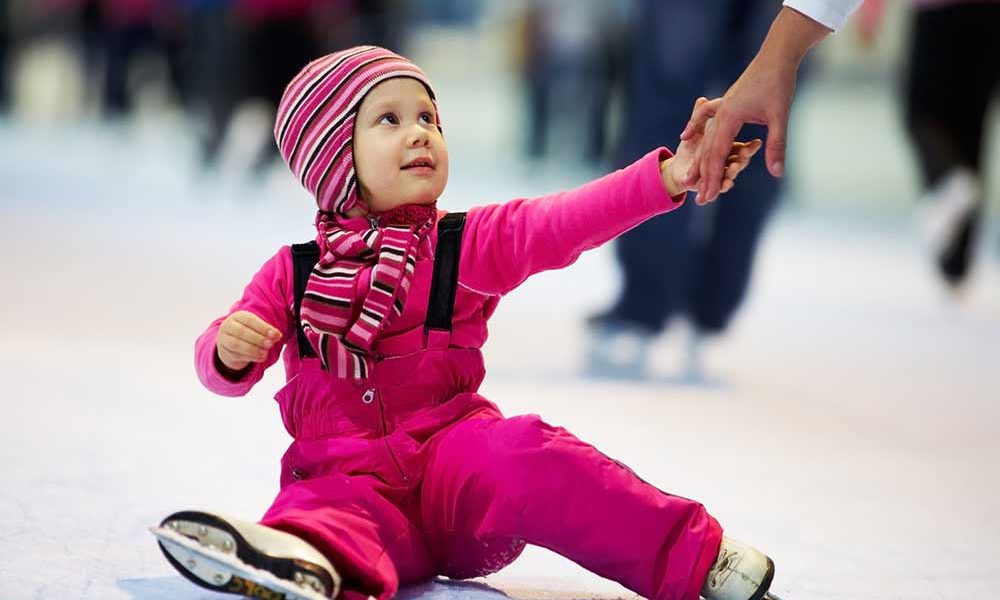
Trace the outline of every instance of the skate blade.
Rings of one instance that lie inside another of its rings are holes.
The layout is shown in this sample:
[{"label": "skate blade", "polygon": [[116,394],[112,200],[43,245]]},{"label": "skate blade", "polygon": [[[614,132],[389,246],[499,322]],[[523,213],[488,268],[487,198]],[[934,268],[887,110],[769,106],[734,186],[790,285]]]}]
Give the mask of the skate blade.
[{"label": "skate blade", "polygon": [[763,597],[762,600],[781,600],[781,598],[776,595],[775,595],[770,592],[766,592]]},{"label": "skate blade", "polygon": [[193,539],[187,537],[165,527],[149,527],[150,531],[166,551],[192,574],[205,582],[206,586],[219,591],[277,600],[330,600],[327,596],[279,578],[267,571],[256,568],[241,561],[236,555],[203,546]]}]

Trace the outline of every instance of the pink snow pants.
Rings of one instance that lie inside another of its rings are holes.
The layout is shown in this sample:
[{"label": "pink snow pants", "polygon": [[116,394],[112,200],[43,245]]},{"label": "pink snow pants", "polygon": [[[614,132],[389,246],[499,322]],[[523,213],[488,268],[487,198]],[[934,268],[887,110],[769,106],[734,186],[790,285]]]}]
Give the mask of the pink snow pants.
[{"label": "pink snow pants", "polygon": [[565,431],[531,415],[505,419],[494,405],[475,392],[484,372],[478,350],[431,350],[381,362],[363,385],[331,381],[326,374],[306,368],[276,395],[286,426],[295,439],[282,461],[281,491],[260,523],[301,536],[323,552],[342,575],[347,596],[359,593],[389,600],[402,584],[421,582],[438,575],[465,579],[494,573],[514,560],[528,543],[543,546],[652,600],[696,600],[721,542],[722,529],[698,502],[664,493],[636,476],[632,471]]}]

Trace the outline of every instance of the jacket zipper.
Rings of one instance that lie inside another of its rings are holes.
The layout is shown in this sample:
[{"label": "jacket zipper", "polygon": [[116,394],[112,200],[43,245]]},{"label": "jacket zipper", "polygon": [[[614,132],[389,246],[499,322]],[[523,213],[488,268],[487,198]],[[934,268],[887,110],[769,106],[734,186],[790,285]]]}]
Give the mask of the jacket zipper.
[{"label": "jacket zipper", "polygon": [[389,443],[387,434],[388,428],[381,394],[376,389],[376,397],[381,425],[383,442],[388,454],[392,460],[399,474],[404,482],[409,482],[409,479],[403,470]]}]

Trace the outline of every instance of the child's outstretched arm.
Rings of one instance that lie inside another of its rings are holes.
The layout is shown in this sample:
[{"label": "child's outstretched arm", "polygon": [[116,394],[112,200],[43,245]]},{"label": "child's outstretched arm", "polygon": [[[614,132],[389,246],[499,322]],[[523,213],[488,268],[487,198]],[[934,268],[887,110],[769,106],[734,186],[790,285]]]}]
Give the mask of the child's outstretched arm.
[{"label": "child's outstretched arm", "polygon": [[[506,203],[474,208],[468,212],[459,271],[459,284],[485,294],[502,295],[512,290],[534,273],[569,266],[584,251],[601,245],[654,216],[670,211],[682,204],[687,191],[697,188],[697,180],[688,187],[679,184],[702,140],[702,131],[691,139],[681,143],[675,156],[663,148],[654,150],[632,165],[575,189],[534,199],[518,199]],[[759,139],[745,144],[735,143],[732,148],[723,186],[726,191],[731,188],[733,181],[761,145]]]},{"label": "child's outstretched arm", "polygon": [[226,396],[244,396],[262,376],[266,368],[278,360],[289,325],[292,321],[291,304],[293,282],[291,252],[288,247],[284,247],[266,262],[247,285],[241,298],[234,303],[226,315],[215,320],[197,340],[195,348],[195,365],[198,376],[205,387],[215,393]]}]

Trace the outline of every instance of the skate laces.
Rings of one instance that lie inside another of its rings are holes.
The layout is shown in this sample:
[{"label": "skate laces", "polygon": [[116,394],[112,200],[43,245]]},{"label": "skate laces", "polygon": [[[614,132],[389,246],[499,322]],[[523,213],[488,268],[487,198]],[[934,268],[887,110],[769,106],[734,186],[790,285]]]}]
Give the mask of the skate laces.
[{"label": "skate laces", "polygon": [[734,568],[739,561],[741,554],[739,550],[726,548],[724,544],[716,561],[711,570],[709,577],[709,587],[715,588],[722,584],[725,579],[724,575]]}]

